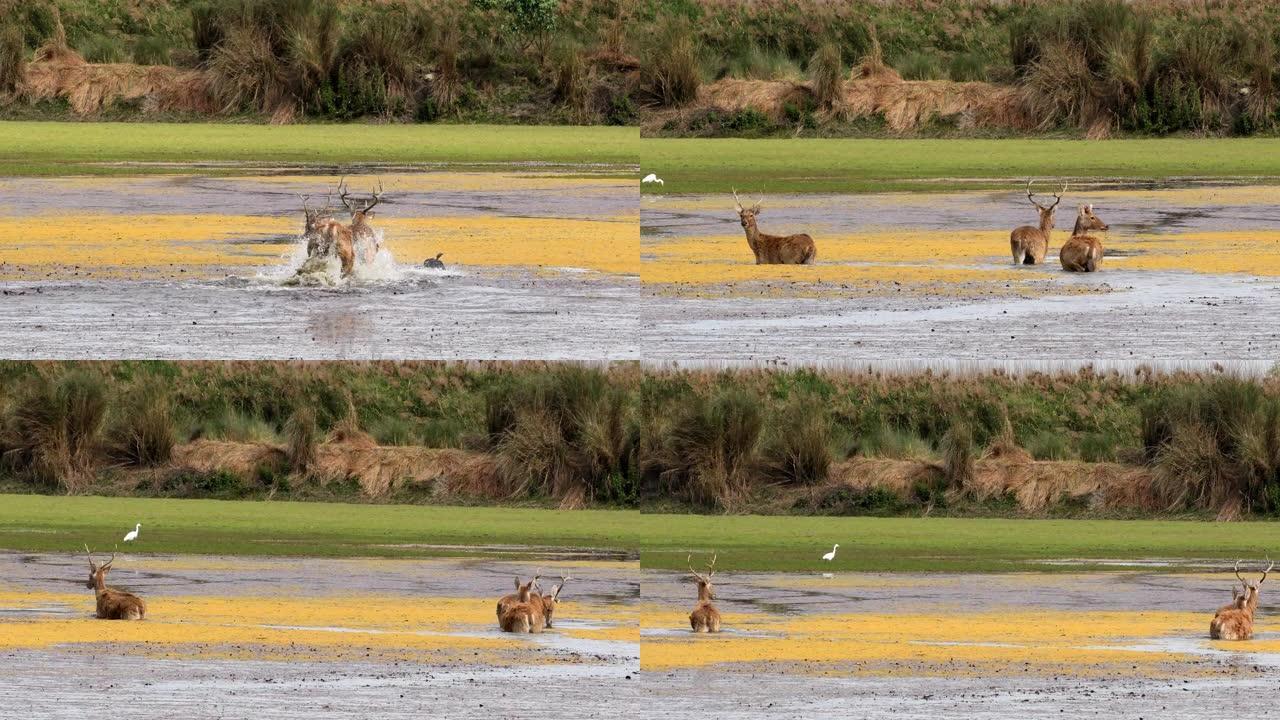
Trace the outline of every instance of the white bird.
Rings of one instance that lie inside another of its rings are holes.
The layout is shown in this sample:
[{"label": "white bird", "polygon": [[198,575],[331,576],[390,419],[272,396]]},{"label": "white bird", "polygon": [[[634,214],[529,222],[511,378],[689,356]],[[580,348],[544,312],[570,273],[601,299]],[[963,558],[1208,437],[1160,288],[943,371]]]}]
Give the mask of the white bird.
[{"label": "white bird", "polygon": [[832,551],[823,555],[822,559],[829,562],[833,560],[836,554],[836,550],[838,549],[839,545],[835,544]]},{"label": "white bird", "polygon": [[641,180],[642,184],[655,183],[660,185],[664,185],[664,181],[660,178],[654,173],[650,173]]},{"label": "white bird", "polygon": [[123,541],[126,542],[132,542],[138,538],[141,525],[138,523],[133,531],[131,531],[124,536]]}]

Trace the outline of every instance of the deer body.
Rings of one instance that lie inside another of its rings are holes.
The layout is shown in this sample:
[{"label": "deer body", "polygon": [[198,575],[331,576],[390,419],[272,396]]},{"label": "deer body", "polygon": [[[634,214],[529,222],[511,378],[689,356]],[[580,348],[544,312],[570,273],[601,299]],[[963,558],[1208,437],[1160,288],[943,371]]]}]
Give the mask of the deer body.
[{"label": "deer body", "polygon": [[1273,562],[1264,570],[1260,579],[1255,582],[1246,581],[1239,573],[1239,560],[1234,568],[1236,576],[1241,582],[1242,592],[1238,594],[1233,588],[1233,602],[1219,609],[1210,623],[1210,638],[1216,640],[1250,640],[1253,636],[1254,618],[1258,604],[1260,587],[1273,567]]},{"label": "deer body", "polygon": [[1042,264],[1047,253],[1051,232],[1054,227],[1056,208],[1066,187],[1064,183],[1062,190],[1054,194],[1055,199],[1053,203],[1046,206],[1036,201],[1031,191],[1031,183],[1029,179],[1026,190],[1027,198],[1036,208],[1039,214],[1038,226],[1021,226],[1014,229],[1010,236],[1011,253],[1015,265],[1025,264],[1029,265]]},{"label": "deer body", "polygon": [[86,586],[94,589],[96,602],[96,617],[101,619],[120,620],[143,620],[146,610],[146,604],[141,598],[131,593],[105,586],[105,577],[110,570],[115,558],[114,553],[110,561],[99,566],[95,563],[90,552],[89,559],[90,575]]},{"label": "deer body", "polygon": [[713,556],[706,575],[700,574],[693,570],[690,563],[690,571],[698,587],[698,601],[689,617],[691,629],[696,633],[719,633],[721,628],[721,614],[714,604],[715,597],[711,581],[714,571],[715,556]]},{"label": "deer body", "polygon": [[533,596],[536,580],[518,586],[515,602],[504,605],[502,600],[499,601],[499,627],[503,632],[516,633],[541,633],[546,626],[546,622],[541,595]]},{"label": "deer body", "polygon": [[1107,231],[1110,227],[1099,219],[1094,213],[1091,205],[1082,205],[1079,209],[1072,236],[1061,248],[1059,255],[1063,269],[1070,272],[1094,272],[1101,266],[1104,250],[1101,242],[1097,237],[1087,234],[1091,231]]},{"label": "deer body", "polygon": [[746,235],[747,242],[755,258],[756,264],[812,264],[816,258],[816,247],[812,238],[806,233],[783,236],[761,233],[758,228],[757,220],[762,204],[758,202],[750,208],[743,208],[734,191],[735,205],[740,217],[740,222]]}]

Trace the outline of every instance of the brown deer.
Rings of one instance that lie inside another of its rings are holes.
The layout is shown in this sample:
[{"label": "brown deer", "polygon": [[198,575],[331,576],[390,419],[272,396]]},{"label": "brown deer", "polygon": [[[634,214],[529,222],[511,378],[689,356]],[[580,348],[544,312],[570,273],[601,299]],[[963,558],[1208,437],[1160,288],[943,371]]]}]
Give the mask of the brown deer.
[{"label": "brown deer", "polygon": [[1256,582],[1247,581],[1240,575],[1239,568],[1240,561],[1237,560],[1234,568],[1235,574],[1242,587],[1242,593],[1238,594],[1233,587],[1233,603],[1219,609],[1210,624],[1210,638],[1217,640],[1250,640],[1253,635],[1254,616],[1257,609],[1260,587],[1274,567],[1274,561],[1270,563]]},{"label": "brown deer", "polygon": [[545,618],[545,628],[552,628],[553,616],[558,606],[558,598],[568,580],[573,579],[566,575],[560,577],[560,583],[554,586],[550,594],[541,595],[542,611]]},{"label": "brown deer", "polygon": [[96,601],[96,617],[101,619],[122,620],[143,620],[146,610],[146,604],[142,599],[132,593],[107,587],[105,583],[106,576],[112,567],[115,557],[114,551],[110,560],[100,565],[96,564],[86,543],[85,547],[89,560],[90,575],[86,587],[94,589]]},{"label": "brown deer", "polygon": [[1094,272],[1100,267],[1104,253],[1101,241],[1097,237],[1087,234],[1091,231],[1107,232],[1110,227],[1094,214],[1093,205],[1080,205],[1071,238],[1064,244],[1059,253],[1060,261],[1064,270],[1072,272]]},{"label": "brown deer", "polygon": [[[504,612],[507,608],[520,602],[519,595],[522,585],[519,575],[514,577],[514,586],[515,592],[504,596],[498,600],[496,608],[497,616],[500,621]],[[531,581],[531,585],[534,589],[539,587],[540,575],[535,575]]]},{"label": "brown deer", "polygon": [[756,264],[812,264],[816,258],[816,247],[811,237],[807,234],[780,236],[764,234],[758,230],[757,219],[762,207],[761,200],[748,209],[742,207],[735,188],[733,192],[737,212],[749,246],[755,256]]},{"label": "brown deer", "polygon": [[370,198],[366,200],[353,199],[347,190],[344,178],[339,185],[339,197],[351,216],[350,228],[352,233],[354,246],[361,262],[367,264],[372,262],[380,248],[376,232],[369,221],[373,216],[373,208],[381,202],[383,193],[381,182],[379,181],[377,190],[373,191]]},{"label": "brown deer", "polygon": [[1042,264],[1047,253],[1051,232],[1054,228],[1055,212],[1067,187],[1065,183],[1060,191],[1054,194],[1054,202],[1046,206],[1036,201],[1031,189],[1033,181],[1029,178],[1026,189],[1027,199],[1035,206],[1039,214],[1039,226],[1026,225],[1015,228],[1010,234],[1010,243],[1014,264],[1019,265],[1024,264],[1029,265]]},{"label": "brown deer", "polygon": [[689,570],[698,587],[698,602],[689,617],[692,631],[696,633],[720,633],[721,619],[720,613],[713,603],[715,597],[711,581],[717,556],[715,554],[708,566],[707,575],[702,575],[693,569],[690,555],[687,560],[689,564]]},{"label": "brown deer", "polygon": [[535,601],[533,594],[536,588],[536,580],[532,580],[527,583],[518,585],[518,590],[515,603],[507,604],[500,613],[499,620],[500,629],[504,632],[515,633],[541,633],[546,626],[546,621],[543,613],[541,598]]},{"label": "brown deer", "polygon": [[341,277],[348,277],[353,273],[355,256],[353,242],[353,234],[351,228],[334,219],[332,215],[331,205],[328,199],[324,208],[313,208],[309,206],[309,196],[302,197],[305,220],[304,233],[303,237],[307,240],[307,249],[308,257],[326,257],[336,254],[341,262]]}]

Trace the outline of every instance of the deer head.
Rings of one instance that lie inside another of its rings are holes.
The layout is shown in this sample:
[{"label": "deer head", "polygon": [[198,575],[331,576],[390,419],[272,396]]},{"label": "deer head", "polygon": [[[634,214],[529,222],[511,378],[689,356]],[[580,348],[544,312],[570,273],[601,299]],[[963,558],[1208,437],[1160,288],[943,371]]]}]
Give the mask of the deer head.
[{"label": "deer head", "polygon": [[711,580],[714,574],[714,566],[718,555],[714,555],[708,566],[707,571],[705,575],[699,573],[693,569],[691,562],[691,553],[687,559],[689,570],[698,587],[700,601],[711,601],[715,599],[714,591]]},{"label": "deer head", "polygon": [[1075,227],[1073,233],[1078,235],[1092,231],[1100,231],[1104,232],[1109,230],[1109,226],[1098,217],[1094,213],[1092,204],[1088,204],[1079,206]]},{"label": "deer head", "polygon": [[1274,567],[1274,562],[1270,560],[1268,555],[1267,560],[1269,564],[1257,581],[1246,580],[1240,573],[1239,566],[1240,560],[1235,561],[1234,572],[1242,587],[1242,594],[1237,595],[1233,588],[1233,597],[1241,607],[1251,607],[1256,606],[1261,585],[1266,579],[1269,573]]},{"label": "deer head", "polygon": [[326,201],[324,207],[312,207],[309,203],[312,196],[299,194],[299,198],[301,199],[304,213],[305,232],[308,234],[317,232],[321,224],[332,216],[331,204],[332,194],[331,192],[326,195]]},{"label": "deer head", "polygon": [[553,587],[552,593],[543,596],[544,603],[545,624],[547,628],[552,628],[553,615],[558,603],[558,597],[568,580],[573,579],[568,575],[560,577],[560,583]]},{"label": "deer head", "polygon": [[739,215],[741,224],[744,229],[750,229],[755,227],[756,223],[756,219],[762,208],[762,198],[749,208],[744,208],[741,203],[735,188],[732,192],[735,200],[735,208]]},{"label": "deer head", "polygon": [[1028,199],[1037,209],[1040,219],[1040,226],[1042,230],[1050,230],[1053,228],[1054,216],[1056,209],[1067,186],[1065,182],[1060,190],[1054,194],[1054,201],[1050,204],[1044,205],[1037,201],[1032,191],[1032,187],[1033,179],[1028,179],[1026,190],[1026,194]]},{"label": "deer head", "polygon": [[113,552],[110,560],[105,563],[98,565],[94,560],[91,552],[86,544],[84,545],[88,558],[90,573],[86,586],[87,588],[94,589],[105,584],[105,577],[110,570],[114,561],[116,554]]},{"label": "deer head", "polygon": [[538,583],[540,579],[540,575],[535,575],[528,583],[521,583],[518,575],[515,579],[515,587],[518,601],[522,603],[527,603],[534,592],[540,590]]}]

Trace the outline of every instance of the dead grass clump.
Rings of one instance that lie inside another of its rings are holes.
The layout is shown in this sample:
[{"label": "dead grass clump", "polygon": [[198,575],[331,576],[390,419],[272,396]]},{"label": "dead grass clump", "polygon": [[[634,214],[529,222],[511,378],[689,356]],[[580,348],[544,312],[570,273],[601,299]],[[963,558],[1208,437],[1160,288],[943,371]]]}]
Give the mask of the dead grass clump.
[{"label": "dead grass clump", "polygon": [[0,30],[0,94],[12,94],[19,88],[25,78],[26,66],[25,56],[26,50],[23,32],[16,25],[6,24]]},{"label": "dead grass clump", "polygon": [[845,101],[843,63],[839,47],[833,43],[826,43],[821,46],[811,59],[808,67],[815,97],[820,108],[832,113],[839,113],[843,110]]},{"label": "dead grass clump", "polygon": [[114,103],[142,101],[142,111],[150,113],[177,112],[208,113],[214,110],[207,74],[200,71],[185,70],[164,66],[143,66],[126,64],[96,65],[37,62],[28,65],[22,95],[29,101],[63,98],[67,100],[73,111],[80,115],[91,115]]},{"label": "dead grass clump", "polygon": [[80,492],[94,479],[94,462],[100,451],[107,406],[105,384],[100,376],[74,369],[53,378],[42,375],[32,376],[15,394],[0,425],[0,449],[6,462],[17,474],[26,475],[38,482],[57,487],[68,493]]},{"label": "dead grass clump", "polygon": [[943,467],[950,489],[955,490],[963,489],[972,482],[975,476],[975,457],[973,431],[966,422],[954,422],[943,437],[940,450],[943,457]]},{"label": "dead grass clump", "polygon": [[770,438],[763,443],[760,454],[763,475],[768,479],[787,484],[813,485],[825,481],[831,467],[830,429],[824,406],[816,397],[798,397],[782,408],[770,424]]},{"label": "dead grass clump", "polygon": [[314,410],[308,406],[299,407],[285,423],[285,432],[287,443],[285,451],[291,468],[296,473],[304,475],[309,472],[316,459],[319,435],[318,423]]},{"label": "dead grass clump", "polygon": [[662,106],[677,106],[686,104],[696,99],[701,82],[696,45],[693,35],[684,23],[668,22],[655,42],[651,43],[642,61],[640,86],[643,96],[652,104]]}]

